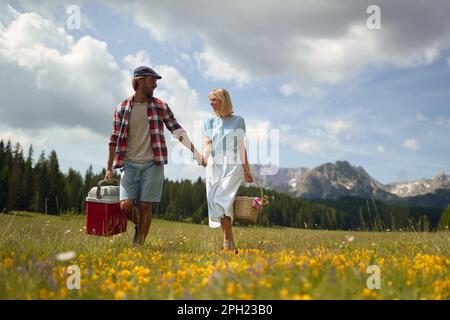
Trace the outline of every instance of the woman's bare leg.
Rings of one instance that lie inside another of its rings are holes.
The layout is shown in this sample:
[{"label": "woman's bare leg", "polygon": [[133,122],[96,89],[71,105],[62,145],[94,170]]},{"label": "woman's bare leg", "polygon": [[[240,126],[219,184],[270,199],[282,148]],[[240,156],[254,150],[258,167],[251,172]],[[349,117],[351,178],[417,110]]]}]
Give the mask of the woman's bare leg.
[{"label": "woman's bare leg", "polygon": [[231,241],[233,244],[233,236],[232,231],[231,218],[229,217],[225,217],[221,219],[221,223],[222,229],[224,233],[224,241]]}]

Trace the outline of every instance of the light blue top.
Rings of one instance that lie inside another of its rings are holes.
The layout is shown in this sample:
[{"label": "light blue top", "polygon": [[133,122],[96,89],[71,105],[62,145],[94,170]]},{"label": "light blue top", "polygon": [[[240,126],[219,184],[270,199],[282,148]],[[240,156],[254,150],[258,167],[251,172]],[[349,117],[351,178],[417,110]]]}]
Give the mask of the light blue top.
[{"label": "light blue top", "polygon": [[226,118],[222,118],[215,116],[206,119],[203,124],[203,135],[211,139],[212,141],[212,152],[211,154],[213,157],[218,154],[227,154],[231,152],[237,155],[237,151],[238,145],[237,141],[245,137],[246,128],[244,119],[241,116],[233,115]]}]

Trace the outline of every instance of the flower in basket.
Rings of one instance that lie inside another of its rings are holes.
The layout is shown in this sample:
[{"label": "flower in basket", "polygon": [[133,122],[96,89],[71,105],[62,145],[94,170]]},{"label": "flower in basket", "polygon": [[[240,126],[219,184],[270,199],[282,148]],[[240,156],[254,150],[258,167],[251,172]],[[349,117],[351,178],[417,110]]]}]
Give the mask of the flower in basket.
[{"label": "flower in basket", "polygon": [[263,200],[261,198],[257,197],[254,197],[252,203],[252,207],[256,209],[262,209],[263,205]]},{"label": "flower in basket", "polygon": [[264,205],[265,206],[269,204],[273,201],[274,197],[275,196],[270,196],[264,195],[262,199],[258,197],[253,198],[252,205],[253,208],[258,209],[262,209]]},{"label": "flower in basket", "polygon": [[271,202],[273,201],[274,197],[273,195],[269,197],[270,196],[264,195],[263,200],[262,199],[263,206],[267,205]]}]

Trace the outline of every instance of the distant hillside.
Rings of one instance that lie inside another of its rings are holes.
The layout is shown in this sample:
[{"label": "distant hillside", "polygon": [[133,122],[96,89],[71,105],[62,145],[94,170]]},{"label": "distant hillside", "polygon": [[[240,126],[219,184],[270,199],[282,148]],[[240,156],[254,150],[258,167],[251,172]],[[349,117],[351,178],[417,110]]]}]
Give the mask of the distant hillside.
[{"label": "distant hillside", "polygon": [[273,189],[280,192],[286,192],[292,196],[304,199],[338,199],[344,197],[355,197],[365,199],[374,199],[413,206],[444,208],[450,203],[450,176],[442,172],[433,179],[423,179],[415,181],[395,183],[384,185],[372,177],[361,167],[352,166],[348,161],[339,161],[335,163],[326,163],[312,169],[302,168],[279,168],[278,173],[270,176],[263,175],[261,170],[263,167],[259,165],[254,166],[253,169],[256,181],[266,188]]},{"label": "distant hillside", "polygon": [[401,197],[411,197],[423,195],[435,192],[439,189],[450,188],[450,175],[446,175],[445,173],[440,173],[433,179],[422,179],[414,181],[406,182],[401,182],[388,184],[383,187],[388,191]]},{"label": "distant hillside", "polygon": [[405,205],[412,207],[422,207],[443,209],[447,207],[450,203],[450,187],[445,189],[438,189],[433,192],[421,195],[414,196],[410,197],[400,198],[389,202]]}]

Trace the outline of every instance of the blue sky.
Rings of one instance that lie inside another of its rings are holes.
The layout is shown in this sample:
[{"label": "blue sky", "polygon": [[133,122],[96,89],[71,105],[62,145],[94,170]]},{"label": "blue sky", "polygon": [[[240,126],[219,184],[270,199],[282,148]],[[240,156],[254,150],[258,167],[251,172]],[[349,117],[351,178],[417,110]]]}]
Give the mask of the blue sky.
[{"label": "blue sky", "polygon": [[[448,87],[450,80],[450,4],[445,1],[436,1],[426,7],[421,1],[379,1],[381,24],[380,30],[370,30],[366,25],[368,1],[342,1],[339,6],[333,1],[283,1],[281,6],[270,1],[226,2],[128,1],[105,1],[2,1],[0,5],[0,67],[2,71],[0,107],[0,138],[21,143],[26,150],[33,143],[36,161],[41,150],[56,150],[64,173],[71,167],[83,173],[91,163],[97,172],[105,165],[113,107],[131,92],[129,80],[132,69],[139,64],[148,64],[163,75],[155,95],[167,101],[178,119],[200,147],[201,137],[198,133],[203,119],[211,114],[207,96],[213,88],[226,87],[230,93],[237,113],[245,118],[250,136],[262,141],[273,132],[279,132],[279,159],[271,158],[282,167],[314,167],[329,161],[348,160],[352,165],[364,167],[368,173],[383,183],[434,177],[440,172],[450,172],[450,91]],[[170,139],[171,160],[165,175],[172,179],[203,177],[202,169],[193,164],[181,164],[176,153],[181,148]],[[66,9],[75,4],[80,10],[81,25],[79,29],[68,29]],[[267,164],[269,160],[254,152],[250,156],[255,162]]]}]

